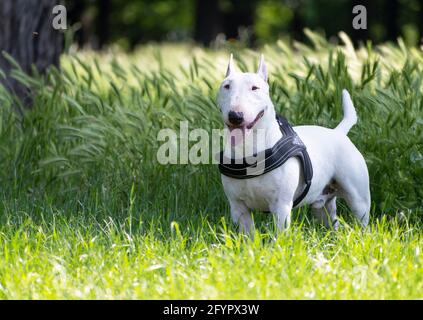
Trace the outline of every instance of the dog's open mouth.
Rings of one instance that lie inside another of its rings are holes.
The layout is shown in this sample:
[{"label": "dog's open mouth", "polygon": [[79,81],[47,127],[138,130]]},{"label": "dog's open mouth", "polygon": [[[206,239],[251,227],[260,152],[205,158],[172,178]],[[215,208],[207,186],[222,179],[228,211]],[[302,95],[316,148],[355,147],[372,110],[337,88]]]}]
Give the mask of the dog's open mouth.
[{"label": "dog's open mouth", "polygon": [[259,112],[254,120],[250,123],[246,125],[245,124],[239,125],[226,124],[229,130],[231,131],[235,129],[241,129],[245,128],[246,129],[251,130],[258,121],[262,118],[264,114],[264,110],[263,110]]},{"label": "dog's open mouth", "polygon": [[248,136],[251,131],[251,130],[256,124],[263,116],[265,111],[264,110],[264,109],[258,113],[255,119],[251,122],[247,124],[235,125],[230,124],[226,124],[230,132],[230,135],[231,145],[234,146],[238,144],[242,141]]}]

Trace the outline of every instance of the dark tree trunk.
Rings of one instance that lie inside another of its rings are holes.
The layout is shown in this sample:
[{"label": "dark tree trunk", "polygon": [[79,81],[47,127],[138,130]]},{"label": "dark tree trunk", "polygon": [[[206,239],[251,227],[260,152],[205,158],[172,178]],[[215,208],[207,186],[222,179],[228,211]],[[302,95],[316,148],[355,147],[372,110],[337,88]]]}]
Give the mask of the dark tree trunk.
[{"label": "dark tree trunk", "polygon": [[387,29],[387,40],[396,41],[396,40],[399,35],[398,21],[399,11],[399,5],[397,0],[389,0],[391,1],[387,1],[386,20],[385,25],[386,23]]},{"label": "dark tree trunk", "polygon": [[420,0],[420,6],[418,16],[417,22],[418,21],[419,34],[420,36],[419,40],[419,44],[423,44],[423,0]]},{"label": "dark tree trunk", "polygon": [[98,45],[100,49],[108,42],[109,38],[109,28],[108,30],[109,25],[110,5],[110,0],[98,0],[98,10],[99,10],[97,19],[97,23],[98,31],[97,29],[98,39]]},{"label": "dark tree trunk", "polygon": [[[31,73],[31,65],[34,64],[40,73],[44,73],[49,65],[59,65],[59,58],[63,48],[63,37],[62,32],[53,28],[52,23],[54,16],[51,11],[55,5],[59,4],[59,0],[0,0],[0,52],[4,51],[11,55],[20,65],[25,72]],[[12,90],[15,94],[21,98],[25,105],[29,106],[31,102],[30,94],[26,88],[10,77],[11,65],[0,53],[0,67],[6,74],[6,79],[4,83],[8,89]]]},{"label": "dark tree trunk", "polygon": [[243,0],[231,0],[233,10],[225,14],[224,25],[225,30],[224,31],[228,38],[241,38],[242,34],[239,32],[243,30],[247,32],[249,37],[248,39],[249,45],[253,45],[255,41],[255,36],[252,28],[254,24],[255,20],[256,0],[251,0],[247,1]]},{"label": "dark tree trunk", "polygon": [[195,26],[194,39],[204,45],[209,45],[216,37],[219,33],[223,31],[221,26],[221,22],[222,16],[219,6],[218,0],[196,0],[196,9]]},{"label": "dark tree trunk", "polygon": [[[69,25],[72,25],[78,22],[82,24],[82,18],[84,11],[86,8],[86,4],[84,0],[74,0],[72,1],[68,1],[68,3],[66,4],[68,16],[68,21]],[[81,25],[79,29],[75,31],[74,38],[76,42],[77,42],[79,47],[83,47],[85,43],[89,42],[88,41],[88,37],[83,27],[85,26]]]},{"label": "dark tree trunk", "polygon": [[302,17],[300,11],[300,7],[301,6],[297,5],[293,8],[293,16],[291,28],[292,28],[292,35],[294,39],[301,41],[303,40],[303,33],[304,25]]}]

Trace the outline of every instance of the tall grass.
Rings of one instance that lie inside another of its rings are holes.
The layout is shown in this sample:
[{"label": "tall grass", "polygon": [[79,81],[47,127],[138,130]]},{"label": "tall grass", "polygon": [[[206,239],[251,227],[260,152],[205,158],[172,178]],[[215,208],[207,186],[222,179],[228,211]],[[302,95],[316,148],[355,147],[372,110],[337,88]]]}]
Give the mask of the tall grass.
[{"label": "tall grass", "polygon": [[306,209],[297,212],[293,230],[277,238],[268,217],[257,213],[255,217],[262,234],[250,241],[236,234],[228,218],[228,208],[221,188],[218,170],[214,165],[161,165],[156,161],[157,133],[161,128],[178,128],[180,120],[188,120],[191,128],[222,128],[215,97],[217,88],[223,77],[229,52],[234,52],[240,70],[256,70],[258,52],[230,47],[216,51],[183,45],[155,45],[143,47],[131,54],[111,50],[103,53],[79,52],[62,56],[61,71],[52,68],[46,77],[25,75],[17,66],[12,75],[34,93],[34,104],[31,110],[23,110],[16,97],[0,88],[0,265],[0,297],[80,297],[132,297],[293,298],[422,297],[422,259],[420,255],[423,184],[423,95],[423,54],[421,48],[406,48],[402,42],[354,50],[346,34],[340,34],[343,45],[334,45],[308,30],[311,47],[298,43],[291,47],[282,42],[263,48],[270,71],[271,95],[277,109],[295,124],[315,124],[333,127],[342,119],[341,91],[344,87],[350,91],[360,119],[349,135],[366,159],[370,173],[373,217],[371,231],[363,235],[359,229],[348,227],[348,209],[341,204],[341,215],[347,220],[345,229],[336,236],[310,222]]},{"label": "tall grass", "polygon": [[[157,164],[155,158],[157,131],[164,127],[177,128],[180,120],[188,120],[192,128],[220,128],[219,111],[215,101],[216,89],[223,76],[227,53],[199,51],[189,52],[189,48],[176,48],[177,58],[173,57],[174,47],[155,48],[142,49],[132,55],[109,53],[94,55],[90,52],[64,56],[62,60],[63,72],[52,69],[46,79],[31,78],[16,69],[13,75],[35,93],[34,108],[22,115],[12,111],[13,99],[3,92],[2,97],[0,141],[3,185],[13,186],[14,191],[29,190],[40,195],[50,189],[67,195],[69,191],[81,193],[106,186],[126,190],[134,183],[136,188],[151,187],[152,181],[141,177],[153,172],[186,170],[190,172],[200,171],[213,178],[212,188],[219,189],[218,174],[214,166],[176,168],[166,169]],[[422,148],[423,97],[421,93],[423,74],[423,55],[420,50],[402,46],[386,45],[354,51],[347,37],[342,34],[345,46],[333,46],[315,34],[307,32],[315,47],[309,47],[299,44],[293,49],[280,42],[264,49],[270,68],[271,93],[277,109],[295,124],[316,124],[334,127],[342,118],[341,90],[346,87],[352,94],[359,116],[359,124],[352,129],[350,137],[364,155],[369,166],[373,203],[379,210],[393,212],[399,209],[416,209],[422,206],[423,153]],[[239,67],[243,70],[254,70],[258,54],[247,50],[235,51]],[[185,174],[180,174],[175,179],[185,179]]]}]

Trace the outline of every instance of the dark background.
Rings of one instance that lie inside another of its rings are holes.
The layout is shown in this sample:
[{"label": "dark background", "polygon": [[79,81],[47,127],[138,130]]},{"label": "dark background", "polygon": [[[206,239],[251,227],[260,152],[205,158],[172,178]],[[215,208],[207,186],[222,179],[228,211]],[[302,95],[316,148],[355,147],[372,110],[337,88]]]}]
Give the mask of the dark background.
[{"label": "dark background", "polygon": [[[68,18],[75,31],[76,41],[81,45],[97,49],[114,42],[129,50],[139,44],[151,41],[195,41],[207,46],[214,43],[216,39],[235,41],[250,46],[256,46],[283,38],[305,41],[303,29],[308,28],[319,31],[331,40],[342,30],[346,32],[356,44],[369,39],[376,43],[387,41],[394,41],[401,36],[407,45],[418,45],[423,37],[423,0],[293,0],[84,0],[74,0],[65,2],[68,9]],[[352,20],[354,16],[351,9],[358,4],[364,5],[367,9],[368,30],[355,31],[352,27]]]},{"label": "dark background", "polygon": [[[402,37],[406,46],[415,46],[422,43],[423,31],[423,0],[270,0],[12,0],[0,0],[0,68],[5,76],[0,78],[0,82],[22,99],[24,106],[30,106],[32,100],[27,88],[19,83],[11,73],[18,63],[25,73],[33,74],[33,66],[43,75],[50,65],[59,66],[60,56],[72,43],[78,44],[80,48],[90,48],[96,50],[111,46],[118,46],[126,50],[131,50],[144,43],[153,42],[173,42],[196,43],[205,46],[217,47],[229,43],[241,47],[256,47],[282,39],[289,41],[297,40],[307,42],[304,32],[305,27],[318,32],[332,42],[338,42],[336,35],[341,31],[345,31],[356,45],[389,41],[396,41],[398,37]],[[59,4],[65,4],[67,11],[67,31],[52,29],[52,9]],[[353,7],[360,4],[367,8],[367,30],[354,30],[351,23],[356,15],[352,13]]]}]

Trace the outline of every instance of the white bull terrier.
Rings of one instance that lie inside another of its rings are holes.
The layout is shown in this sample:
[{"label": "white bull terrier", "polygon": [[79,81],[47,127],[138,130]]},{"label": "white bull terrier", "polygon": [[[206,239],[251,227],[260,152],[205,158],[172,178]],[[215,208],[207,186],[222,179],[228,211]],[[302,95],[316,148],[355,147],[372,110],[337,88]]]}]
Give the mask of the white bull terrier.
[{"label": "white bull terrier", "polygon": [[[336,214],[336,197],[344,198],[351,210],[362,226],[368,225],[370,205],[369,174],[364,158],[347,136],[348,131],[357,121],[357,115],[348,92],[344,89],[342,98],[344,117],[337,127],[333,129],[317,126],[295,126],[294,129],[306,147],[312,164],[313,175],[309,191],[298,207],[310,203],[314,216],[327,227],[338,228],[339,224]],[[243,154],[251,140],[246,138],[252,133],[261,129],[264,134],[263,144],[255,146],[255,151],[259,152],[272,147],[282,136],[276,117],[275,110],[269,95],[269,90],[267,69],[262,55],[257,73],[241,73],[235,71],[231,56],[225,78],[221,84],[218,95],[218,100],[225,125],[229,129],[231,142],[225,144],[224,155],[230,158],[236,149],[242,148],[241,153],[235,151],[235,154]],[[250,179],[238,179],[222,175],[221,177],[225,193],[229,201],[232,219],[240,226],[240,230],[250,233],[254,228],[250,210],[269,211],[275,215],[278,229],[283,230],[290,226],[290,216],[294,201],[302,192],[305,186],[300,160],[296,157],[291,157],[281,166],[269,172]]]}]

